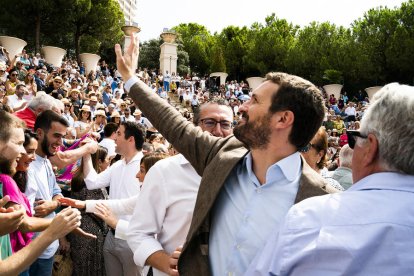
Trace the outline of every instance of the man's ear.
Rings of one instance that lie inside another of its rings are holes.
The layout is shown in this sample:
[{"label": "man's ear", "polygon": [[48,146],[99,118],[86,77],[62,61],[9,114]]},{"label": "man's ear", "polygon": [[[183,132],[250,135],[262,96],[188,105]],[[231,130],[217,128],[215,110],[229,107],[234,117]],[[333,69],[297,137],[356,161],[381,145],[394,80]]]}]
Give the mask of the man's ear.
[{"label": "man's ear", "polygon": [[281,111],[274,113],[272,117],[273,119],[271,120],[275,120],[274,123],[271,123],[277,128],[286,128],[292,126],[294,121],[294,114],[293,112],[289,110],[284,110],[286,111]]},{"label": "man's ear", "polygon": [[377,138],[372,134],[368,134],[368,137],[367,137],[363,148],[365,149],[364,152],[364,163],[367,165],[371,164],[377,161],[379,146]]},{"label": "man's ear", "polygon": [[42,129],[41,128],[37,128],[39,129],[36,129],[35,133],[36,133],[37,138],[40,139],[42,138],[44,133]]}]

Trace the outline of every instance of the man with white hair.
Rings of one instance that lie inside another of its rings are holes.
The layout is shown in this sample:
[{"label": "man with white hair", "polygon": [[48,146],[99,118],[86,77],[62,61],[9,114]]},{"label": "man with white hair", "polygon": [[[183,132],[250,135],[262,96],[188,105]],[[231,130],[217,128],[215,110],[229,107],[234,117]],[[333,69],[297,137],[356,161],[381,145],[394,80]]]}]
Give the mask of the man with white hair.
[{"label": "man with white hair", "polygon": [[332,176],[332,178],[340,183],[342,187],[346,190],[352,186],[352,163],[353,149],[350,148],[348,144],[345,144],[341,149],[339,155],[339,166],[335,171]]},{"label": "man with white hair", "polygon": [[385,86],[374,97],[362,120],[360,130],[348,131],[349,146],[354,149],[352,161],[353,167],[352,172],[354,185],[345,192],[307,199],[291,208],[280,228],[275,231],[263,250],[255,258],[245,275],[411,275],[414,270],[414,254],[410,254],[414,245],[414,164],[414,87],[394,83]]}]

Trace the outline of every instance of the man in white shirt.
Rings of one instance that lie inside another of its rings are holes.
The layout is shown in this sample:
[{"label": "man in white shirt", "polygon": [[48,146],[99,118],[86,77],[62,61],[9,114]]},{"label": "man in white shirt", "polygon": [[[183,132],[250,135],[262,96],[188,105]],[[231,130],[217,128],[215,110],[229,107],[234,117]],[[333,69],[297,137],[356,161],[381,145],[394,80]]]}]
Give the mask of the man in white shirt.
[{"label": "man in white shirt", "polygon": [[345,109],[345,113],[347,116],[347,122],[354,121],[356,120],[356,110],[354,106],[354,104],[355,103],[351,102],[347,105],[349,106]]},{"label": "man in white shirt", "polygon": [[[38,140],[38,146],[36,153],[35,161],[30,164],[28,172],[28,184],[25,192],[35,216],[53,219],[55,216],[55,210],[60,206],[58,199],[62,197],[61,190],[58,185],[50,162],[48,158],[56,154],[59,148],[62,144],[62,138],[65,136],[68,123],[63,117],[50,110],[46,110],[37,117],[34,127]],[[51,275],[54,258],[54,256],[59,246],[59,241],[55,240],[39,257],[30,267],[30,275]]]},{"label": "man in white shirt", "polygon": [[[142,150],[144,139],[141,128],[134,122],[122,122],[116,133],[115,141],[116,145],[116,152],[124,157],[102,173],[97,174],[92,165],[91,159],[90,155],[84,158],[84,174],[86,175],[85,182],[88,189],[92,190],[110,186],[109,198],[114,199],[118,199],[129,198],[138,194],[140,187],[140,182],[135,178],[140,168],[140,162],[143,155]],[[104,245],[104,251],[105,267],[107,275],[119,275],[134,276],[140,274],[140,269],[134,264],[133,257],[133,253],[128,246],[126,241],[121,239],[126,231],[126,227],[131,215],[119,216],[119,221],[115,229],[111,229],[107,234]]]},{"label": "man in white shirt", "polygon": [[26,88],[25,84],[23,84],[21,83],[16,86],[15,94],[8,96],[7,97],[7,105],[14,111],[12,112],[16,112],[23,109],[27,106],[28,102],[24,99],[23,98]]},{"label": "man in white shirt", "polygon": [[116,145],[115,141],[117,133],[116,132],[118,128],[118,125],[114,123],[110,122],[104,128],[104,139],[98,144],[101,146],[107,149],[108,153],[108,156],[111,160],[116,154]]},{"label": "man in white shirt", "polygon": [[[201,177],[196,172],[189,162],[180,154],[173,157],[162,160],[156,163],[147,174],[129,226],[127,240],[134,253],[134,260],[137,265],[142,267],[146,265],[153,267],[153,275],[166,275],[169,271],[169,256],[176,248],[184,243],[190,225]],[[194,119],[196,125],[218,137],[226,137],[232,134],[232,123],[233,116],[231,108],[225,104],[225,100],[216,100],[202,105]]]}]

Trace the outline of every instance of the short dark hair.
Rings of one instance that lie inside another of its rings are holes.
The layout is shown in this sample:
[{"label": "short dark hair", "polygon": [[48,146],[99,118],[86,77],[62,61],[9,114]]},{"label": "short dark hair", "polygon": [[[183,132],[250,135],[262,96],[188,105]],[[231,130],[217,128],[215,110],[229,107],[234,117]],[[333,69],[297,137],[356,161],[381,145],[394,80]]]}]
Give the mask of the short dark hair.
[{"label": "short dark hair", "polygon": [[20,89],[22,87],[26,87],[26,85],[22,83],[20,83],[16,85],[16,90]]},{"label": "short dark hair", "polygon": [[104,137],[110,137],[113,133],[117,131],[118,127],[118,125],[116,123],[110,122],[104,127]]},{"label": "short dark hair", "polygon": [[135,141],[135,148],[138,150],[142,150],[143,144],[145,140],[144,135],[144,133],[141,127],[135,122],[127,121],[125,121],[120,124],[123,125],[125,129],[125,137],[123,138],[127,139],[133,136]]},{"label": "short dark hair", "polygon": [[70,126],[67,120],[63,117],[51,110],[47,110],[42,112],[37,116],[34,127],[34,131],[35,131],[40,128],[41,129],[46,132],[50,130],[51,125],[53,122],[57,122],[67,127],[69,127]]},{"label": "short dark hair", "polygon": [[297,76],[278,72],[274,72],[266,74],[266,80],[268,80],[279,85],[279,89],[272,96],[272,102],[269,110],[272,114],[279,111],[288,110],[294,112],[294,120],[292,130],[289,136],[289,141],[298,149],[300,149],[307,146],[321,125],[325,114],[322,93],[315,85],[308,81]]},{"label": "short dark hair", "polygon": [[194,125],[198,126],[199,125],[200,117],[201,110],[206,106],[210,104],[215,104],[219,105],[228,106],[230,110],[231,108],[227,100],[222,98],[215,97],[209,101],[204,103],[200,105],[200,107],[194,110],[194,114],[193,121]]}]

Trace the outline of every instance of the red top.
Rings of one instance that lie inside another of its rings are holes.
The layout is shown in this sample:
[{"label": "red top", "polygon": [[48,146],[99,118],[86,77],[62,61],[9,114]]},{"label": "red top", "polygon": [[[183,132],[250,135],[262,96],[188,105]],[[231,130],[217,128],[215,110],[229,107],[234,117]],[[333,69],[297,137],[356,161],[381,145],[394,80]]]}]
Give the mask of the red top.
[{"label": "red top", "polygon": [[31,129],[33,131],[36,118],[37,117],[35,113],[28,107],[26,107],[26,108],[22,110],[15,113],[13,114],[25,122],[27,126],[27,128]]}]

